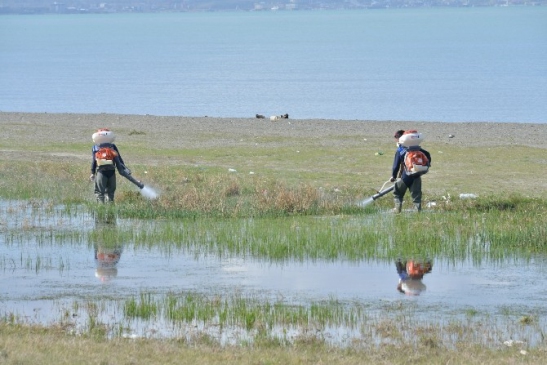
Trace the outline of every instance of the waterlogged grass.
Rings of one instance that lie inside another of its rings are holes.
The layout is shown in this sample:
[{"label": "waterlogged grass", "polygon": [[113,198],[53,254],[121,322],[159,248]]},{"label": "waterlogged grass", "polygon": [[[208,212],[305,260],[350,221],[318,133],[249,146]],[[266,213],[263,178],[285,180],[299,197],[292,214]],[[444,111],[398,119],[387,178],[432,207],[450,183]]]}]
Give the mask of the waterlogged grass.
[{"label": "waterlogged grass", "polygon": [[[476,262],[517,258],[525,259],[534,254],[547,252],[547,235],[542,200],[510,198],[512,208],[507,210],[484,209],[484,206],[507,205],[507,201],[483,200],[447,203],[446,207],[417,214],[412,212],[395,215],[372,206],[368,212],[357,214],[343,214],[335,216],[302,216],[235,219],[208,218],[179,220],[171,219],[143,221],[129,229],[119,228],[114,232],[90,232],[90,243],[96,240],[133,242],[139,246],[152,246],[200,251],[220,255],[229,255],[274,260],[348,260],[357,261],[371,259],[391,260],[398,257],[441,257],[456,261],[472,258]],[[100,237],[112,234],[116,237]],[[122,215],[126,212],[121,208]]]},{"label": "waterlogged grass", "polygon": [[22,254],[17,260],[13,258],[0,257],[0,271],[7,273],[22,269],[28,271],[32,271],[38,274],[43,271],[48,271],[55,270],[61,273],[65,270],[70,270],[70,262],[69,258],[45,256],[38,253],[32,254],[28,253],[26,254]]},{"label": "waterlogged grass", "polygon": [[[54,326],[47,328],[5,323],[0,320],[0,335],[2,342],[0,355],[6,364],[100,364],[123,363],[186,364],[235,364],[242,365],[262,363],[295,365],[300,364],[401,364],[411,361],[415,364],[448,363],[483,364],[542,364],[545,357],[545,349],[531,349],[517,342],[509,346],[493,349],[464,340],[471,330],[461,327],[453,329],[462,333],[456,347],[444,348],[436,339],[441,332],[438,328],[416,325],[417,340],[410,343],[384,343],[374,347],[364,341],[355,343],[353,347],[341,349],[327,345],[324,341],[311,339],[305,334],[295,339],[292,346],[288,347],[281,341],[264,336],[251,344],[242,342],[232,346],[221,347],[208,336],[194,336],[191,342],[184,338],[168,340],[114,338],[107,342],[88,335],[78,336],[68,334],[65,326]],[[401,327],[401,323],[387,322],[382,324],[382,333],[389,331],[394,334]]]},{"label": "waterlogged grass", "polygon": [[241,327],[247,330],[259,329],[269,331],[278,331],[278,326],[285,326],[293,328],[325,328],[331,326],[344,326],[352,329],[365,323],[369,315],[366,310],[367,306],[361,303],[343,304],[333,299],[327,302],[312,303],[306,306],[302,305],[286,304],[282,302],[271,302],[264,298],[250,298],[236,295],[232,296],[221,295],[210,298],[202,294],[194,293],[172,293],[162,298],[154,300],[150,294],[142,294],[137,298],[126,300],[123,306],[125,316],[129,318],[135,318],[151,319],[159,316],[173,323],[198,323],[202,326],[208,326],[212,324],[221,328]]},{"label": "waterlogged grass", "polygon": [[[50,321],[50,329],[56,329],[75,341],[86,338],[101,342],[108,337],[112,342],[121,339],[177,339],[181,346],[197,346],[205,344],[220,349],[228,349],[233,346],[260,349],[289,349],[296,352],[305,342],[336,351],[343,349],[347,351],[365,350],[380,351],[386,347],[435,349],[442,352],[455,351],[454,356],[463,348],[490,349],[502,352],[511,347],[514,354],[520,356],[544,352],[544,309],[530,310],[499,307],[498,311],[483,311],[472,308],[456,309],[449,317],[433,305],[408,301],[365,303],[354,301],[339,301],[334,298],[328,300],[296,303],[259,296],[251,297],[238,294],[204,294],[196,292],[174,292],[159,296],[144,291],[133,297],[122,300],[81,300],[62,308],[59,319]],[[0,319],[0,331],[29,328],[32,319],[7,312]],[[114,322],[108,319],[119,307],[124,315]]]},{"label": "waterlogged grass", "polygon": [[[47,244],[85,243],[92,244],[133,244],[137,246],[156,247],[163,250],[180,249],[225,256],[250,257],[275,261],[292,260],[390,260],[400,257],[415,256],[433,258],[446,258],[455,262],[472,258],[474,262],[503,260],[511,258],[527,259],[536,254],[545,254],[547,248],[546,219],[543,209],[545,202],[541,199],[510,196],[503,198],[480,198],[476,200],[458,200],[443,202],[419,214],[408,212],[398,215],[391,214],[381,203],[375,203],[363,211],[334,215],[288,215],[252,218],[223,218],[191,216],[184,218],[163,217],[151,207],[147,209],[152,219],[123,218],[132,216],[133,204],[128,202],[115,205],[93,205],[83,209],[72,205],[53,207],[48,202],[10,205],[1,211],[6,223],[2,233],[6,244],[17,244],[30,238],[40,245]],[[93,223],[81,226],[89,211]],[[114,224],[119,220],[126,223],[118,225]]]},{"label": "waterlogged grass", "polygon": [[[176,338],[191,346],[202,344],[205,339],[209,345],[221,348],[236,346],[259,348],[298,348],[303,342],[326,346],[334,350],[342,348],[352,350],[365,349],[378,351],[386,346],[417,347],[430,346],[441,351],[453,351],[471,344],[480,348],[501,350],[507,346],[534,351],[545,349],[543,343],[544,329],[541,320],[545,310],[529,311],[502,308],[497,312],[484,312],[471,308],[458,310],[448,317],[437,313],[438,307],[407,301],[363,303],[355,301],[339,301],[334,298],[328,300],[303,303],[292,303],[266,297],[252,297],[236,294],[204,294],[196,292],[174,292],[159,296],[144,291],[136,296],[116,302],[96,301],[75,302],[63,310],[54,327],[62,328],[66,334],[98,339],[141,338],[157,339]],[[0,326],[8,324],[13,326],[27,323],[28,319],[11,314],[0,319]],[[115,308],[121,308],[124,316],[114,323],[105,320]]]}]

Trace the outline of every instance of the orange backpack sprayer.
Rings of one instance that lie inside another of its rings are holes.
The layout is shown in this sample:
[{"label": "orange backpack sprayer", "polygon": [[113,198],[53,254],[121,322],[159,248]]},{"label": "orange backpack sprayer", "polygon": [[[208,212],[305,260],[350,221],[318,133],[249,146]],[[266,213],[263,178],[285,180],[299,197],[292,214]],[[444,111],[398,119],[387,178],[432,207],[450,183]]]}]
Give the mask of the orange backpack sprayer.
[{"label": "orange backpack sprayer", "polygon": [[409,260],[406,265],[406,269],[408,276],[412,279],[419,279],[423,278],[424,274],[431,272],[432,267],[430,262],[420,262],[413,260]]},{"label": "orange backpack sprayer", "polygon": [[428,172],[429,166],[429,161],[426,155],[420,151],[420,144],[423,140],[422,134],[415,130],[404,131],[406,132],[399,138],[399,144],[403,146],[407,150],[404,161],[404,167],[408,175],[422,175]]}]

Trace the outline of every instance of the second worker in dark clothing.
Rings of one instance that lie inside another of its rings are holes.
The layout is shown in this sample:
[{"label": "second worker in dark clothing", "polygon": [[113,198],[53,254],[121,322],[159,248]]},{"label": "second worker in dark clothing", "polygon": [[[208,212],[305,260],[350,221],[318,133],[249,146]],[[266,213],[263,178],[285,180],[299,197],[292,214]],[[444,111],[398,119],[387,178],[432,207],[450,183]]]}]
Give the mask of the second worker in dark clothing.
[{"label": "second worker in dark clothing", "polygon": [[[419,151],[423,153],[427,159],[426,163],[428,167],[431,165],[431,158],[430,153],[417,145],[411,146],[403,146],[404,143],[400,143],[395,154],[392,169],[392,175],[390,181],[395,183],[394,191],[393,192],[395,205],[394,210],[395,213],[400,213],[402,209],[403,199],[408,189],[411,195],[412,200],[417,211],[421,211],[422,195],[422,183],[421,176],[426,172],[416,173],[409,171],[408,163],[404,163],[407,156],[411,151]],[[413,133],[418,134],[421,141],[421,136],[415,131],[411,131],[404,134]],[[401,137],[400,142],[403,137]]]}]

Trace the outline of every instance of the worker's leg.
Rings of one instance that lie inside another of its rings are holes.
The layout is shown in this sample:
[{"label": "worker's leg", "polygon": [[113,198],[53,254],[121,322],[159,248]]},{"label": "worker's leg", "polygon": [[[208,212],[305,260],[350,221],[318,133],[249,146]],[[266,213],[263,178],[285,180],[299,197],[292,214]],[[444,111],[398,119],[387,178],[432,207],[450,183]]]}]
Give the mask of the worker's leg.
[{"label": "worker's leg", "polygon": [[422,208],[421,209],[422,197],[422,186],[421,177],[416,177],[418,178],[415,178],[412,184],[409,188],[410,193],[415,207],[416,207],[417,211],[420,212]]},{"label": "worker's leg", "polygon": [[97,201],[103,203],[105,202],[105,196],[107,188],[108,181],[108,177],[107,177],[102,173],[99,170],[96,174],[95,179],[95,186],[94,190]]},{"label": "worker's leg", "polygon": [[402,209],[403,199],[406,192],[407,188],[406,184],[404,183],[402,179],[399,179],[395,182],[393,194],[394,198],[394,207],[393,211],[396,213],[400,213]]}]

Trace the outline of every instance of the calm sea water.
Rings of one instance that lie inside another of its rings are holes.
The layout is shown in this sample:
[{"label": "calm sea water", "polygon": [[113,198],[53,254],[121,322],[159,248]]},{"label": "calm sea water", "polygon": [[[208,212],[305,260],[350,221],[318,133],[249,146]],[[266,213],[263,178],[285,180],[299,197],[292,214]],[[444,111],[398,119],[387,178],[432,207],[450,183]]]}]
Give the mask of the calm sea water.
[{"label": "calm sea water", "polygon": [[252,117],[257,113],[268,116],[287,113],[293,118],[404,120],[445,121],[547,122],[547,7],[508,7],[502,8],[367,10],[363,11],[143,14],[5,16],[0,16],[0,111],[106,113],[231,117]]}]

